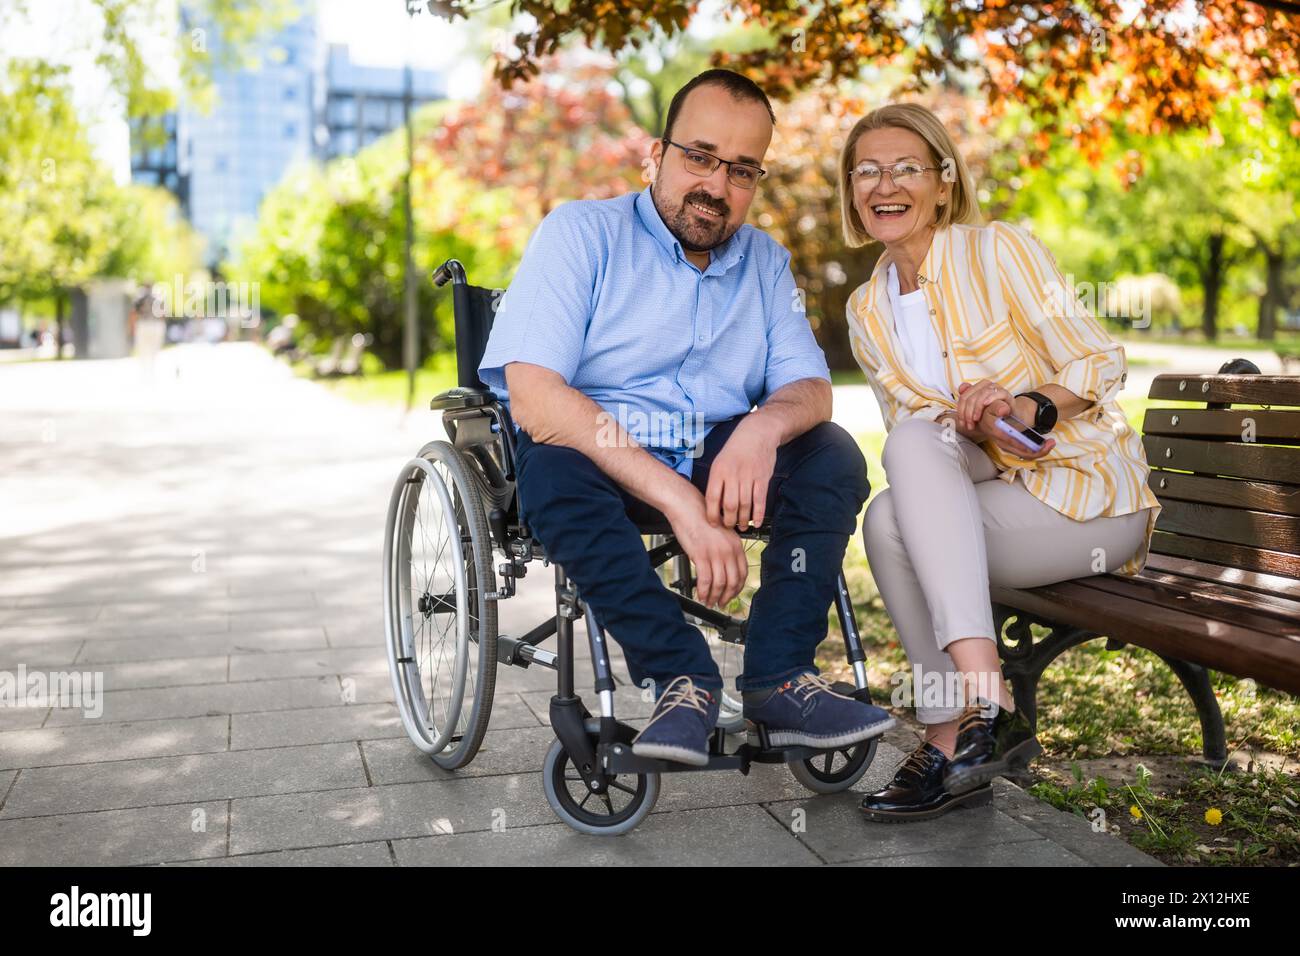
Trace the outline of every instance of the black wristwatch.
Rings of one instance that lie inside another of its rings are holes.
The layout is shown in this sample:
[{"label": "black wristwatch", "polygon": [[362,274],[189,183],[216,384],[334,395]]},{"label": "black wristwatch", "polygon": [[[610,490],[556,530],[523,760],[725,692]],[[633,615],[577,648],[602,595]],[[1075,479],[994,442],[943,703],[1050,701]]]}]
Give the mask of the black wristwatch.
[{"label": "black wristwatch", "polygon": [[1058,422],[1058,409],[1051,399],[1039,392],[1030,391],[1020,394],[1014,397],[1029,397],[1035,401],[1037,407],[1033,424],[1034,429],[1040,433],[1050,432]]}]

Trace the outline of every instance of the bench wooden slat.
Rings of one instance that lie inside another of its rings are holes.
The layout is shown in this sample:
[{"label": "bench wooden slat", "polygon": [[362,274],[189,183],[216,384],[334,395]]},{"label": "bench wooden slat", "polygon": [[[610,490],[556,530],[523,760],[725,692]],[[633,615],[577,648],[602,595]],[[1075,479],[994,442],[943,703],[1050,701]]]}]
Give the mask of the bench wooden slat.
[{"label": "bench wooden slat", "polygon": [[1300,554],[1300,517],[1193,502],[1170,500],[1163,502],[1156,526],[1158,530],[1292,554]]},{"label": "bench wooden slat", "polygon": [[1238,567],[1246,570],[1293,578],[1300,578],[1300,557],[1277,551],[1162,532],[1158,530],[1153,535],[1150,550],[1154,553],[1171,555]]},{"label": "bench wooden slat", "polygon": [[1148,481],[1150,488],[1163,502],[1165,498],[1208,503],[1288,515],[1300,515],[1300,486],[1233,478],[1223,478],[1195,475],[1152,468]]},{"label": "bench wooden slat", "polygon": [[1244,442],[1243,432],[1253,428],[1254,441],[1287,444],[1300,444],[1300,410],[1218,409],[1176,409],[1160,408],[1146,410],[1142,427],[1143,434],[1177,436],[1193,438],[1224,438]]},{"label": "bench wooden slat", "polygon": [[1148,397],[1155,399],[1216,403],[1300,406],[1300,376],[1252,375],[1185,375],[1176,373],[1155,376]]},{"label": "bench wooden slat", "polygon": [[1148,435],[1142,438],[1150,467],[1187,471],[1210,475],[1249,478],[1273,482],[1300,483],[1300,448],[1287,446],[1237,442],[1207,441]]},{"label": "bench wooden slat", "polygon": [[1145,565],[1146,569],[1180,576],[1195,580],[1226,583],[1241,588],[1267,594],[1277,594],[1300,600],[1300,580],[1171,555],[1150,553]]},{"label": "bench wooden slat", "polygon": [[1300,603],[1277,599],[1273,603],[1263,600],[1264,596],[1249,592],[1232,593],[1234,589],[1219,585],[1207,585],[1201,589],[1178,584],[1176,576],[1166,576],[1169,580],[1158,580],[1154,574],[1131,578],[1115,575],[1098,575],[1076,580],[1080,586],[1094,589],[1100,602],[1109,601],[1109,595],[1116,595],[1163,608],[1176,609],[1252,630],[1300,639]]},{"label": "bench wooden slat", "polygon": [[1261,684],[1300,695],[1300,641],[1211,620],[1198,615],[1113,595],[1099,604],[1096,589],[1082,586],[1076,580],[1038,588],[1022,590],[994,586],[990,589],[992,600],[1039,616],[1044,619],[1070,625],[1243,678],[1253,678]]}]

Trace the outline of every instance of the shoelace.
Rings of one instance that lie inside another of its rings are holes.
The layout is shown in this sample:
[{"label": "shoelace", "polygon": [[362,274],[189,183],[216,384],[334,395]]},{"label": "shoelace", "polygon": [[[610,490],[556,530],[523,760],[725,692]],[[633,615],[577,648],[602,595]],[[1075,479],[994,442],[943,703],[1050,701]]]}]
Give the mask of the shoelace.
[{"label": "shoelace", "polygon": [[928,742],[922,742],[922,744],[910,754],[896,773],[900,775],[922,776],[932,759],[927,750]]},{"label": "shoelace", "polygon": [[958,735],[973,727],[982,725],[987,719],[984,715],[982,707],[977,705],[967,707],[961,717],[958,729]]},{"label": "shoelace", "polygon": [[806,672],[799,676],[797,683],[792,688],[805,702],[812,694],[823,692],[830,693],[836,696],[844,696],[835,692],[827,680],[819,675]]},{"label": "shoelace", "polygon": [[646,729],[655,721],[675,707],[684,706],[697,710],[703,715],[707,715],[707,707],[711,700],[709,692],[701,688],[697,688],[691,678],[683,676],[674,680],[665,691],[656,706],[656,714],[646,725]]}]

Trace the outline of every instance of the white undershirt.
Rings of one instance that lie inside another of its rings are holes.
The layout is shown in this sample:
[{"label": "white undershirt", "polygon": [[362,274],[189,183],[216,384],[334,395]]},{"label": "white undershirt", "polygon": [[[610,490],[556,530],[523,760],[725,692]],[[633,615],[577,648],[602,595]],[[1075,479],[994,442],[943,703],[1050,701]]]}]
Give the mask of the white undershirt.
[{"label": "white undershirt", "polygon": [[895,266],[891,263],[888,268],[887,285],[895,331],[901,343],[902,358],[912,375],[923,384],[946,396],[953,396],[939,342],[934,331],[923,290],[919,289],[907,294],[900,294],[900,287]]}]

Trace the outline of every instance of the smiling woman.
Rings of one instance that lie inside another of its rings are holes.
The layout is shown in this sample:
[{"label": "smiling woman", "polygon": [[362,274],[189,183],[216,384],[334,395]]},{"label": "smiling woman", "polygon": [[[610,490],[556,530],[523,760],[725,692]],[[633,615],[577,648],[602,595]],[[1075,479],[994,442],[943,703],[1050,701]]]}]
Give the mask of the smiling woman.
[{"label": "smiling woman", "polygon": [[927,737],[887,787],[866,797],[861,807],[872,820],[926,819],[960,806],[987,803],[993,776],[1024,766],[1041,750],[1027,720],[1016,710],[1000,671],[989,594],[990,583],[1025,588],[1104,572],[1135,573],[1141,569],[1159,505],[1146,483],[1149,470],[1139,438],[1115,400],[1126,375],[1123,347],[1112,340],[1075,296],[1050,293],[1067,287],[1050,253],[1026,230],[1005,222],[982,223],[970,172],[943,124],[922,106],[898,103],[860,119],[848,136],[839,162],[842,223],[848,246],[880,241],[886,248],[873,273],[848,299],[847,317],[854,354],[879,400],[888,433],[881,458],[890,485],[867,508],[863,531],[871,571],[914,670],[912,696]]}]

